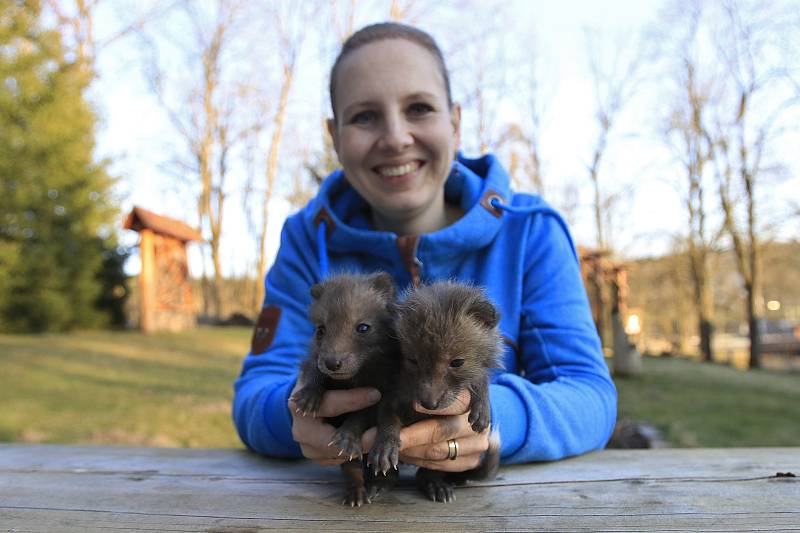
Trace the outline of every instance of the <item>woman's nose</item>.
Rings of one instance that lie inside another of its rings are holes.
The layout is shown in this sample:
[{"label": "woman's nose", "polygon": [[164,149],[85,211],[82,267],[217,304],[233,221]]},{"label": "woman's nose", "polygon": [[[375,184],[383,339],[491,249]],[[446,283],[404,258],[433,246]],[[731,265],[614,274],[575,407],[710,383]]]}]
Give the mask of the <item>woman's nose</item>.
[{"label": "woman's nose", "polygon": [[402,116],[388,116],[384,122],[384,126],[380,140],[383,147],[395,151],[399,151],[413,143],[413,140],[408,123]]}]

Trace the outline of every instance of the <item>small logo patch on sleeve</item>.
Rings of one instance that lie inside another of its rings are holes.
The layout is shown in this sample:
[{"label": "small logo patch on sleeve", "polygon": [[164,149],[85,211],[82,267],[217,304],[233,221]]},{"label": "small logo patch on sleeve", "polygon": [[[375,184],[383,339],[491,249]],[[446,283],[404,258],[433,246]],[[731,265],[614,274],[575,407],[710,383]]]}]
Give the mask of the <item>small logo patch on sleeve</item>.
[{"label": "small logo patch on sleeve", "polygon": [[275,306],[271,305],[262,309],[255,326],[251,342],[251,347],[250,351],[252,355],[256,355],[264,353],[273,341],[280,317],[281,313],[281,309]]}]

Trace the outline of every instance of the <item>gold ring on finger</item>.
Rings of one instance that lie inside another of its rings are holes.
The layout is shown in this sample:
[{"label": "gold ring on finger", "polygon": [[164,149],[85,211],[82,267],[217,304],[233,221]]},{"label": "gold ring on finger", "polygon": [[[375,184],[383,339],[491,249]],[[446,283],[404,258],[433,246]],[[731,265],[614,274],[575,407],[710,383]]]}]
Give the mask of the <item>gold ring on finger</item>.
[{"label": "gold ring on finger", "polygon": [[447,458],[450,460],[454,460],[457,458],[459,451],[459,445],[456,439],[450,439],[447,441],[448,447],[448,454]]}]

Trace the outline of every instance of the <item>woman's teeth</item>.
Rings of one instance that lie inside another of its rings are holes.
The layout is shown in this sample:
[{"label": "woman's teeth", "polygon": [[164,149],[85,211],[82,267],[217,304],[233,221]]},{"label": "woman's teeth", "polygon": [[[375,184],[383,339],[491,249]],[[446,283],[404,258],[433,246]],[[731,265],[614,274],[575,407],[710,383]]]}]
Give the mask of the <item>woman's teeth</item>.
[{"label": "woman's teeth", "polygon": [[403,165],[395,166],[384,166],[377,169],[381,175],[391,177],[404,175],[412,172],[418,169],[421,163],[417,162],[412,162]]}]

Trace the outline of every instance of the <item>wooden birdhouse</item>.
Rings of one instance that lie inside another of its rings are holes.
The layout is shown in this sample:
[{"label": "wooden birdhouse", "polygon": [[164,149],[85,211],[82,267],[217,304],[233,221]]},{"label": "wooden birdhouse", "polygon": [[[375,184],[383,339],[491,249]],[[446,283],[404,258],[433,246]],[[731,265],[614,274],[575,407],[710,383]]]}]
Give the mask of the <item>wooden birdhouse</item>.
[{"label": "wooden birdhouse", "polygon": [[125,220],[124,228],[136,231],[141,235],[139,244],[141,264],[139,291],[140,328],[145,332],[165,331],[178,331],[191,328],[196,325],[196,316],[188,273],[188,264],[186,246],[187,242],[203,240],[201,234],[195,229],[180,221],[157,214],[139,207],[134,207]]}]

